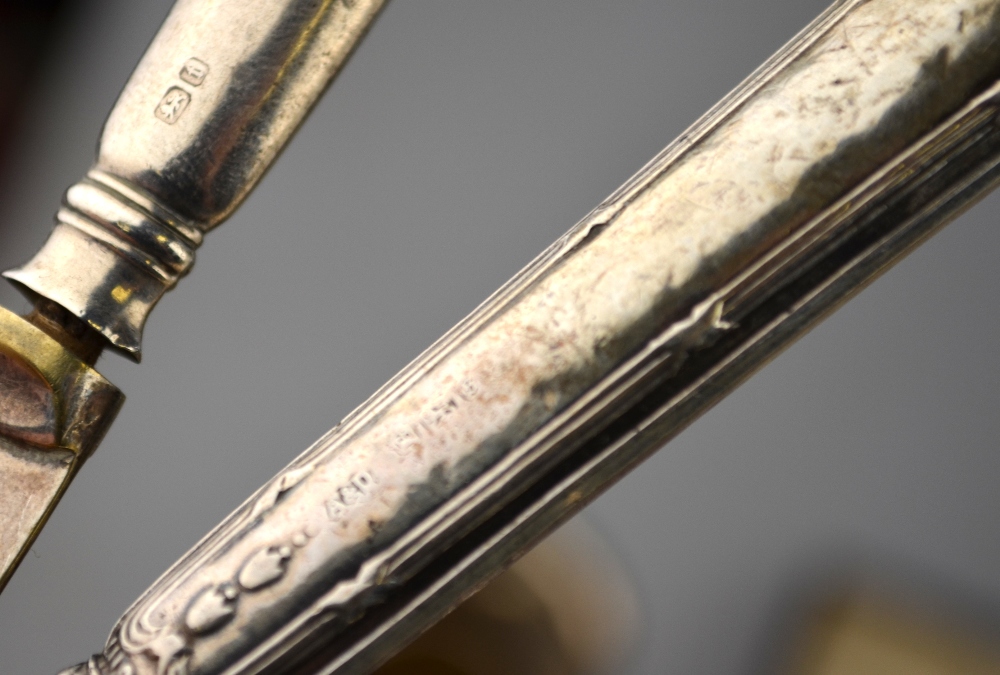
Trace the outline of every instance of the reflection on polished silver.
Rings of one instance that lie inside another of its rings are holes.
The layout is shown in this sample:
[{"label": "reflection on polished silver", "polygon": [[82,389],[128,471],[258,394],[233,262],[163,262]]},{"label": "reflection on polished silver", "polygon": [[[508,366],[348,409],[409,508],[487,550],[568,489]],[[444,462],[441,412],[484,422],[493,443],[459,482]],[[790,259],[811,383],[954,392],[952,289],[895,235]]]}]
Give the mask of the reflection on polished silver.
[{"label": "reflection on polished silver", "polygon": [[122,617],[102,654],[66,673],[161,675],[284,673],[362,673],[371,669],[729,391],[782,347],[998,182],[1000,151],[1000,0],[847,0],[837,3],[616,193],[224,521],[148,590]]},{"label": "reflection on polished silver", "polygon": [[214,2],[179,0],[131,77],[106,124],[95,165],[84,180],[69,189],[50,240],[28,264],[5,275],[32,293],[55,301],[101,333],[112,345],[139,359],[142,329],[151,307],[190,269],[203,233],[222,222],[250,192],[365,31],[385,0],[254,0]]}]

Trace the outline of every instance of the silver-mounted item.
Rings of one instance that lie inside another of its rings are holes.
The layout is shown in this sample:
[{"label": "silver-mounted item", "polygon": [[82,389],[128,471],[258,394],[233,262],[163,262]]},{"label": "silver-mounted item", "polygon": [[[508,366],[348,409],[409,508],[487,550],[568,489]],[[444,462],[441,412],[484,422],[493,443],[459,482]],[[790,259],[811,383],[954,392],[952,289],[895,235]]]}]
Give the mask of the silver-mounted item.
[{"label": "silver-mounted item", "polygon": [[119,621],[103,652],[65,675],[241,675],[253,673],[360,673],[369,671],[728,392],[797,336],[997,183],[1000,151],[1000,0],[845,0],[834,5],[598,208],[239,508],[153,585]]},{"label": "silver-mounted item", "polygon": [[53,232],[40,251],[22,267],[5,273],[37,304],[34,313],[23,319],[0,309],[0,590],[4,586],[85,457],[94,450],[121,405],[123,395],[91,368],[106,343],[139,360],[143,325],[154,304],[190,269],[204,233],[228,217],[255,185],[353,49],[383,4],[383,0],[179,0],[127,83],[104,128],[95,165],[66,194]]},{"label": "silver-mounted item", "polygon": [[262,0],[214,2],[179,0],[133,73],[104,126],[96,163],[84,179],[68,190],[53,233],[38,254],[24,266],[3,274],[33,293],[56,302],[138,361],[143,327],[152,306],[190,269],[204,234],[227,218],[257,183],[356,44],[380,8],[384,0]]}]

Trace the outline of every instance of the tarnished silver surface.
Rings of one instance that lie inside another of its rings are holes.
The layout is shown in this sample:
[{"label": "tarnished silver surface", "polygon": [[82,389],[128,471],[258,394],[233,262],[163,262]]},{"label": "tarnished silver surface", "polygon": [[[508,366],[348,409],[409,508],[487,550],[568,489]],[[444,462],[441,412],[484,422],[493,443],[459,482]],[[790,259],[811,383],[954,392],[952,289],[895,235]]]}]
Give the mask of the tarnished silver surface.
[{"label": "tarnished silver surface", "polygon": [[1000,149],[1000,0],[855,0],[837,3],[602,205],[228,518],[145,593],[114,628],[104,653],[68,673],[191,675],[259,673],[366,672],[723,395],[802,331],[996,183]]},{"label": "tarnished silver surface", "polygon": [[190,269],[204,232],[222,222],[249,193],[357,43],[380,8],[384,0],[179,0],[125,87],[106,124],[94,167],[81,182],[68,189],[51,238],[29,263],[4,274],[31,292],[59,303],[105,336],[114,346],[139,359],[143,325],[153,305]]}]

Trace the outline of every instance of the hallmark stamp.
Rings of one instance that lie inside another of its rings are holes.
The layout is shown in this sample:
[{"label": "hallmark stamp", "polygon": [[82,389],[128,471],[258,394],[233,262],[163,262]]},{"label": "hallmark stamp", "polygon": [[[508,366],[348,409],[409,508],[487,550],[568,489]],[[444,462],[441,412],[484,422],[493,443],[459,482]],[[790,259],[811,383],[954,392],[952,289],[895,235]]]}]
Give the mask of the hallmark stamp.
[{"label": "hallmark stamp", "polygon": [[190,58],[184,65],[179,75],[182,80],[193,86],[200,86],[204,81],[209,71],[209,66],[204,62],[196,58]]},{"label": "hallmark stamp", "polygon": [[349,482],[336,490],[335,495],[326,502],[327,515],[332,521],[339,522],[344,521],[350,508],[366,501],[371,497],[375,483],[374,477],[368,471],[362,471],[351,478]]},{"label": "hallmark stamp", "polygon": [[157,118],[168,124],[174,124],[184,112],[188,106],[191,100],[191,95],[186,91],[179,87],[171,87],[164,95],[154,112]]},{"label": "hallmark stamp", "polygon": [[420,415],[417,421],[395,432],[390,443],[390,448],[403,458],[413,454],[420,455],[425,440],[441,435],[448,424],[448,418],[467,402],[472,400],[479,393],[479,388],[473,380],[464,380],[454,387],[443,396],[429,405]]}]

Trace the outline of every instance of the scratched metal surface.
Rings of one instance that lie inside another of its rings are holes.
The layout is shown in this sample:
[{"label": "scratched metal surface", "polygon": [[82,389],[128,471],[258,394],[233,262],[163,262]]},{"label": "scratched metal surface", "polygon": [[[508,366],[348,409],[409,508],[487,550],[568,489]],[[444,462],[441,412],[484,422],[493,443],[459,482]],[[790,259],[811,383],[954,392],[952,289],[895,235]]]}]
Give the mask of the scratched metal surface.
[{"label": "scratched metal surface", "polygon": [[[154,314],[142,367],[104,359],[100,369],[131,396],[119,422],[0,601],[0,653],[8,672],[51,672],[98,648],[117,615],[151,580],[232,507],[570,225],[822,8],[758,2],[748,8],[709,3],[619,11],[596,4],[572,19],[538,10],[525,14],[439,3],[392,4],[343,77],[252,201],[204,247],[196,272]],[[989,251],[988,201],[783,357],[593,507],[590,516],[607,529],[646,595],[649,638],[636,660],[635,672],[749,671],[769,639],[766,626],[795,576],[805,576],[826,554],[896,557],[996,598],[990,563],[999,545],[992,523],[996,469],[988,395],[995,362],[981,337],[995,327],[981,310],[990,296]],[[0,254],[11,265],[39,244],[60,190],[87,164],[99,123],[159,18],[108,4],[91,6],[99,19],[80,21],[38,102],[38,117],[22,142],[24,173],[8,189],[3,234],[18,241]],[[79,29],[99,23],[114,36],[133,35],[134,57],[124,57],[125,43]],[[80,75],[99,72],[106,99],[98,104],[94,80]],[[67,91],[74,91],[75,117],[64,119]],[[447,19],[464,27],[434,32]]]}]

